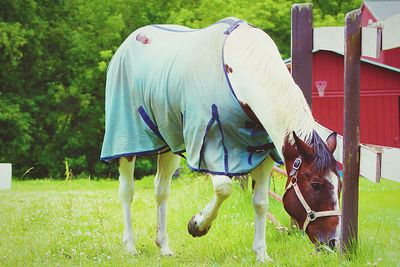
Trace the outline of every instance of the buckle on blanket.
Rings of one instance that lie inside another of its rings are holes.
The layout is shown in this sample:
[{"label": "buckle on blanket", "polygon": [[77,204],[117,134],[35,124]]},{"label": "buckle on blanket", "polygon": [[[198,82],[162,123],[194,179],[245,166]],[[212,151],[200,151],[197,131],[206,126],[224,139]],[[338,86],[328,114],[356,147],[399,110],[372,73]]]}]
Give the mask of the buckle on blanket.
[{"label": "buckle on blanket", "polygon": [[241,20],[239,20],[237,21],[228,28],[225,30],[224,34],[228,35],[234,31],[240,24],[240,23],[244,22]]}]

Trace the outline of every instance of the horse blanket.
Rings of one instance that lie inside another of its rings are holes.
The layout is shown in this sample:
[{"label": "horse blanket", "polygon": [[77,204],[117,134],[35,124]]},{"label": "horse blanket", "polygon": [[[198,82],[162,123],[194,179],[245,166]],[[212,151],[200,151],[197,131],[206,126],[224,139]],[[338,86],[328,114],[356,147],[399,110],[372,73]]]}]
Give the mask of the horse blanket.
[{"label": "horse blanket", "polygon": [[140,28],[131,34],[116,51],[108,67],[106,86],[106,126],[101,158],[106,161],[123,156],[158,154],[169,150],[180,155],[186,151],[188,165],[194,170],[231,176],[245,174],[254,169],[271,153],[278,157],[271,140],[266,131],[259,123],[252,121],[242,108],[229,81],[229,74],[232,70],[225,64],[223,53],[225,41],[233,30],[245,22],[236,18],[226,18],[204,29],[196,30],[176,25],[151,25]]}]

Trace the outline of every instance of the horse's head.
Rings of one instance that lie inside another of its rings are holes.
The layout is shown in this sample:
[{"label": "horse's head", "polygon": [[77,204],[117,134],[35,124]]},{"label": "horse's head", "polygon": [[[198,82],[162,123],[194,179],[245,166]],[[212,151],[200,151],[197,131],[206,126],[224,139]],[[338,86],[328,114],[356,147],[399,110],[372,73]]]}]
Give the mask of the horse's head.
[{"label": "horse's head", "polygon": [[288,180],[286,184],[286,190],[283,197],[284,208],[288,213],[307,234],[312,242],[317,245],[321,244],[325,244],[332,248],[338,245],[340,225],[340,217],[339,200],[341,188],[341,184],[336,167],[336,162],[333,156],[333,153],[336,147],[336,133],[331,134],[327,139],[325,144],[315,131],[309,143],[308,144],[301,140],[293,132],[294,144],[286,141],[283,152],[288,176]]}]

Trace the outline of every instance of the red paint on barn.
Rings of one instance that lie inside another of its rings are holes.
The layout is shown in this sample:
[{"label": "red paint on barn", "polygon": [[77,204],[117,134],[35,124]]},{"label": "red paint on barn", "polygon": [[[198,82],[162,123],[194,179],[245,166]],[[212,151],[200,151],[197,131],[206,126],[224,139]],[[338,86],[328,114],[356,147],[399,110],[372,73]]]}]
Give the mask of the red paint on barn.
[{"label": "red paint on barn", "polygon": [[[360,139],[361,143],[382,145],[396,147],[400,147],[400,70],[372,64],[362,61],[361,65],[360,104]],[[312,110],[315,118],[323,125],[342,134],[343,132],[343,98],[344,76],[344,60],[343,55],[328,51],[318,51],[313,53],[313,87]],[[315,81],[327,81],[327,85],[324,96],[319,96],[317,89],[315,85]]]}]

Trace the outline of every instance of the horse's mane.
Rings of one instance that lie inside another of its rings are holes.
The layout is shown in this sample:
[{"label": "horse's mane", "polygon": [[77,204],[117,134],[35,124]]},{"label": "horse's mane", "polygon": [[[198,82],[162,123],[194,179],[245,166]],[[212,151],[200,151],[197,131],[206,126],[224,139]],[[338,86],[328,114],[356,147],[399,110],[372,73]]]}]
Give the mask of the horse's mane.
[{"label": "horse's mane", "polygon": [[269,79],[264,79],[265,87],[270,88],[269,93],[271,101],[274,103],[282,116],[279,118],[285,129],[285,134],[288,138],[287,140],[293,145],[294,139],[292,133],[294,131],[298,137],[314,148],[315,155],[314,162],[314,167],[316,172],[321,173],[325,172],[329,168],[334,168],[335,161],[332,155],[324,141],[315,130],[315,120],[302,92],[299,87],[295,84],[291,75],[284,64],[283,64],[277,49],[271,49],[274,53],[268,52],[269,57],[262,57],[269,60],[264,66],[264,75]]},{"label": "horse's mane", "polygon": [[314,129],[312,136],[312,137],[308,144],[314,148],[315,157],[314,160],[314,167],[316,171],[317,172],[322,174],[323,173],[329,168],[334,170],[336,166],[335,167],[336,162],[332,154],[323,140]]},{"label": "horse's mane", "polygon": [[315,126],[315,122],[310,109],[300,89],[295,83],[282,59],[277,47],[271,38],[261,30],[254,28],[239,28],[236,30],[237,37],[234,32],[229,43],[229,53],[227,57],[232,64],[235,72],[235,67],[241,74],[240,79],[235,80],[233,86],[235,90],[237,97],[244,102],[248,103],[273,139],[274,143],[280,150],[287,136],[289,142],[293,145],[294,141],[292,134],[293,130],[300,139],[308,143],[312,141],[313,133]]}]

